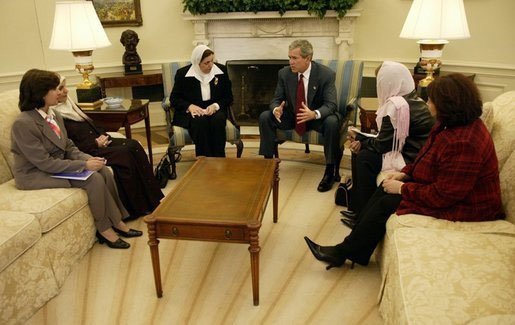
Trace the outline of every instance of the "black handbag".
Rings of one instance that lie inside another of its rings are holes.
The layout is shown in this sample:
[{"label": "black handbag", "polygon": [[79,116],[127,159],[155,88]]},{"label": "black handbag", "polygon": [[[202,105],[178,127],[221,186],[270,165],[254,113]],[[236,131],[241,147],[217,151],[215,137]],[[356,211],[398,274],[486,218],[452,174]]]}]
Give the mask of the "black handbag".
[{"label": "black handbag", "polygon": [[335,204],[346,207],[348,207],[350,204],[351,199],[352,181],[351,179],[347,179],[346,181],[339,184],[338,187],[335,192]]},{"label": "black handbag", "polygon": [[155,177],[158,182],[160,186],[160,188],[165,188],[169,179],[171,178],[171,165],[167,154],[165,154],[161,159],[157,166],[156,166],[154,174],[155,174]]}]

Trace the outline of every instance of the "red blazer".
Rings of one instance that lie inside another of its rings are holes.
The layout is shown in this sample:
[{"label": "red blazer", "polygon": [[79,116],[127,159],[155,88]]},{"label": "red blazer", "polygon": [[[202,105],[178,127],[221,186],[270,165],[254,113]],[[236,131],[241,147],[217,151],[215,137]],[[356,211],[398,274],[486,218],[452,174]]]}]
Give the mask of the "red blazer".
[{"label": "red blazer", "polygon": [[412,164],[405,166],[402,171],[412,178],[402,186],[402,200],[397,209],[397,214],[416,213],[453,221],[484,221],[504,218],[501,199],[498,163],[493,142],[489,133],[480,118],[468,125],[449,128],[445,128],[439,123],[435,124],[425,144]]}]

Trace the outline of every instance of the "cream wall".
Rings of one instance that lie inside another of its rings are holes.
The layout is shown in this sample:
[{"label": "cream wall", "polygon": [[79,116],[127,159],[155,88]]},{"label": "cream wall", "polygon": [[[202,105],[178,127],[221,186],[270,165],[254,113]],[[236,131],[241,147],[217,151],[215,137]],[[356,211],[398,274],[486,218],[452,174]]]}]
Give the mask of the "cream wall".
[{"label": "cream wall", "polygon": [[[444,50],[444,69],[451,71],[473,72],[477,74],[476,81],[480,88],[485,100],[490,100],[503,91],[515,89],[515,20],[512,16],[515,11],[515,0],[464,0],[471,35],[471,39],[451,41]],[[73,69],[73,59],[70,53],[48,49],[52,26],[55,4],[55,0],[0,0],[0,20],[3,26],[0,36],[1,49],[0,54],[0,90],[16,88],[23,73],[33,67],[58,71],[67,76],[72,84],[79,80],[79,76]],[[159,64],[163,61],[188,59],[192,48],[193,28],[190,22],[182,20],[182,0],[141,0],[143,23],[142,27],[123,27],[105,28],[113,46],[93,51],[96,74],[123,70],[121,59],[124,49],[119,40],[121,33],[128,28],[135,30],[138,34],[140,39],[138,50],[145,71],[159,70]],[[375,67],[383,60],[396,60],[404,63],[411,68],[418,59],[418,47],[414,40],[405,40],[398,37],[412,0],[360,0],[354,8],[362,9],[361,17],[356,21],[353,57],[366,61],[366,75],[372,75]]]}]

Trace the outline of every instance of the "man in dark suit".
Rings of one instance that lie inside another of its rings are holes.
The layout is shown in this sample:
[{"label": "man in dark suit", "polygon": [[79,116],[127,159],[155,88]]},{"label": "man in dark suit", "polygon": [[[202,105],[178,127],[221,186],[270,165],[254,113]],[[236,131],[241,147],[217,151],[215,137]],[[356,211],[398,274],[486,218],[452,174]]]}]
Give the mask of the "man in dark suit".
[{"label": "man in dark suit", "polygon": [[277,128],[284,130],[294,129],[302,137],[306,131],[313,130],[322,133],[324,140],[324,151],[326,162],[326,167],[324,175],[318,186],[318,191],[323,192],[330,190],[335,182],[340,180],[339,171],[335,169],[342,154],[339,143],[339,129],[342,118],[337,111],[335,80],[335,73],[329,68],[312,61],[313,47],[307,40],[294,40],[289,47],[289,67],[282,68],[278,74],[278,81],[273,100],[270,105],[270,110],[261,113],[259,120],[260,140],[259,154],[267,158],[272,158],[275,146]]}]

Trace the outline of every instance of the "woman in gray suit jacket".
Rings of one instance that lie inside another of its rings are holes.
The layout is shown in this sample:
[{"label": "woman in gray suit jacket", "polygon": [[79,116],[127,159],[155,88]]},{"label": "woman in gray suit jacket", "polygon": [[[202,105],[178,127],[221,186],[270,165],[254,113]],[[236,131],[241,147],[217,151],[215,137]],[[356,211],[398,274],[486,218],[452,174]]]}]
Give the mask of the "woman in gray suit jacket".
[{"label": "woman in gray suit jacket", "polygon": [[[14,177],[17,188],[24,190],[31,190],[47,188],[68,188],[73,187],[82,188],[87,191],[89,205],[97,228],[97,236],[100,243],[105,243],[112,248],[130,248],[129,244],[117,236],[134,237],[143,235],[141,231],[131,229],[121,220],[128,215],[117,195],[113,176],[110,171],[105,168],[105,159],[98,157],[93,157],[78,150],[73,143],[67,136],[62,117],[51,110],[50,106],[57,105],[60,92],[58,88],[60,81],[58,75],[54,72],[32,69],[25,73],[20,84],[19,106],[21,113],[13,123],[11,133],[11,150],[14,155]],[[85,170],[93,171],[90,177],[85,180],[75,180],[50,177],[55,173],[70,172],[81,172]]]}]

